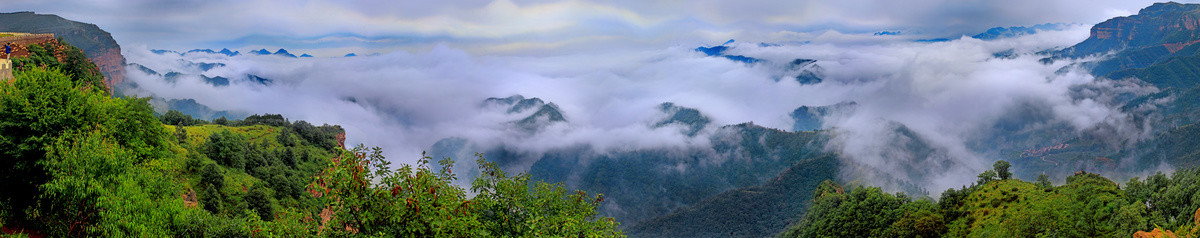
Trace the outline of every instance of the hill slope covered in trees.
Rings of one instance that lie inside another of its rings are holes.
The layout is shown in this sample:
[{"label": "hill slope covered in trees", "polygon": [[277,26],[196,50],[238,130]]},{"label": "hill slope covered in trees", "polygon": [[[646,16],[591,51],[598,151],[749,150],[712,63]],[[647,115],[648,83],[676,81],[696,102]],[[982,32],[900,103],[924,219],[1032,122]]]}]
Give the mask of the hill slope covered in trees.
[{"label": "hill slope covered in trees", "polygon": [[824,182],[813,195],[814,202],[804,218],[786,231],[780,237],[1130,237],[1135,233],[1155,230],[1160,233],[1169,232],[1182,237],[1193,237],[1200,226],[1200,199],[1194,199],[1199,193],[1200,169],[1179,170],[1170,176],[1159,173],[1144,179],[1134,178],[1121,185],[1099,175],[1081,172],[1067,178],[1066,184],[1054,186],[1044,176],[1034,183],[1011,178],[1007,162],[1001,161],[996,164],[996,170],[989,170],[979,175],[979,181],[969,186],[945,191],[937,201],[924,198],[915,200],[901,193],[889,194],[875,187],[843,187],[831,181]]}]

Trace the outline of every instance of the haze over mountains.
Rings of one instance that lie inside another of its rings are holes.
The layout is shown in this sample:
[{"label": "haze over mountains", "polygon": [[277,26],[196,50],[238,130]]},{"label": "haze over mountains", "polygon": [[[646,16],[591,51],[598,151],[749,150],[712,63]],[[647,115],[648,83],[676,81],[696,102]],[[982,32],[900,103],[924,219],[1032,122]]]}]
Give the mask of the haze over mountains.
[{"label": "haze over mountains", "polygon": [[[1104,170],[1085,161],[1054,161],[1064,165],[1047,167],[1041,160],[1012,158],[1013,152],[1066,143],[1078,146],[1099,136],[1115,144],[1100,143],[1083,153],[1107,157],[1125,145],[1149,139],[1152,124],[1138,123],[1112,95],[1144,96],[1158,91],[1152,86],[1097,79],[1075,64],[1089,59],[1066,59],[1043,64],[1044,52],[1064,49],[1088,37],[1084,26],[983,40],[968,37],[939,43],[901,42],[867,46],[822,44],[789,45],[730,42],[716,46],[686,46],[658,50],[539,58],[474,56],[445,46],[418,53],[399,52],[367,57],[300,59],[217,54],[158,54],[145,49],[129,49],[131,61],[155,72],[180,72],[187,76],[170,79],[142,72],[130,75],[141,92],[167,99],[190,99],[219,111],[274,112],[318,122],[342,124],[350,136],[347,142],[384,145],[393,159],[430,150],[436,157],[465,158],[478,151],[512,171],[530,171],[537,178],[606,194],[611,201],[601,211],[628,226],[687,207],[730,189],[764,184],[799,161],[838,158],[839,172],[818,177],[836,177],[918,194],[960,186],[996,159],[1013,159],[1023,178],[1045,170],[1058,179],[1080,169],[1113,173],[1138,173],[1160,168],[1154,165]],[[782,222],[748,234],[770,234],[789,224]],[[774,137],[800,137],[780,146]],[[210,83],[215,76],[230,79],[227,85]],[[271,84],[257,83],[248,76],[271,79]],[[714,51],[696,51],[698,47],[720,47]],[[470,177],[471,167],[457,168]],[[816,130],[825,132],[778,132]]]},{"label": "haze over mountains", "polygon": [[[968,185],[997,159],[1011,161],[1016,178],[1031,180],[1043,174],[1058,184],[1077,171],[1095,172],[1118,181],[1200,164],[1200,124],[1200,43],[1200,4],[1157,3],[1126,17],[1116,17],[1095,25],[1055,24],[998,27],[955,38],[923,38],[900,31],[861,34],[849,42],[708,42],[645,50],[615,49],[598,53],[533,56],[482,55],[441,43],[427,50],[340,57],[298,56],[282,48],[241,51],[200,49],[178,52],[143,46],[125,47],[124,80],[112,80],[120,94],[150,97],[159,111],[178,110],[202,119],[240,118],[259,113],[275,113],[307,121],[340,125],[347,131],[346,143],[383,146],[389,159],[412,164],[422,152],[465,160],[480,152],[507,171],[528,171],[535,180],[563,183],[570,188],[605,194],[601,215],[613,217],[633,236],[767,236],[777,234],[802,218],[819,183],[827,179],[873,186],[915,197],[939,197],[944,190]],[[482,172],[470,163],[450,167],[466,179]]]}]

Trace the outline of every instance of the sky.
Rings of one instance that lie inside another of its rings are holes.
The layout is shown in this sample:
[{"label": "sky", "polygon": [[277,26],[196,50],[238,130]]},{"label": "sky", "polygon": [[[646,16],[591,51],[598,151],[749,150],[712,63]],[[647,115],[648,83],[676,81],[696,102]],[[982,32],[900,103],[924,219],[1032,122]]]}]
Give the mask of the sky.
[{"label": "sky", "polygon": [[55,14],[74,20],[93,23],[110,32],[122,46],[142,45],[156,49],[187,50],[196,48],[271,49],[283,48],[319,56],[339,56],[349,53],[364,54],[424,50],[443,44],[475,54],[532,55],[550,55],[611,49],[658,49],[675,45],[720,42],[730,39],[752,42],[781,43],[815,41],[842,41],[854,34],[869,34],[881,31],[899,31],[912,38],[936,38],[975,34],[992,27],[1024,26],[1045,23],[1077,23],[1091,25],[1115,16],[1130,15],[1153,2],[1122,0],[927,0],[905,1],[876,0],[796,1],[729,1],[623,0],[607,1],[479,0],[446,1],[436,0],[399,1],[379,0],[345,1],[317,0],[291,1],[273,0],[2,0],[0,12],[21,11]]},{"label": "sky", "polygon": [[[100,25],[115,36],[129,62],[154,70],[158,75],[129,66],[127,79],[139,86],[131,94],[168,99],[193,99],[216,110],[281,114],[289,119],[342,125],[348,133],[347,145],[381,146],[390,160],[408,164],[442,138],[465,138],[477,149],[501,146],[532,156],[552,150],[587,145],[599,153],[671,148],[706,148],[709,139],[720,135],[720,126],[750,122],[770,128],[790,130],[794,122],[789,116],[797,107],[856,102],[856,110],[826,117],[824,126],[837,129],[828,149],[854,165],[850,176],[876,181],[899,179],[937,191],[967,184],[998,157],[970,146],[999,133],[991,129],[1012,115],[1036,115],[1016,120],[1021,132],[1059,126],[1077,135],[1099,135],[1123,143],[1146,139],[1152,130],[1121,109],[1114,95],[1146,95],[1159,89],[1094,77],[1065,60],[1043,65],[1037,52],[1071,46],[1089,37],[1089,27],[1108,18],[1133,14],[1151,2],[1119,0],[891,1],[846,0],[840,1],[436,1],[167,1],[133,0],[47,1],[1,0],[0,11],[36,11]],[[523,117],[481,106],[484,99],[514,95],[539,98],[557,104],[567,121],[531,133],[513,127],[511,121]],[[666,117],[656,106],[666,102],[699,110],[714,122],[694,137],[683,135],[674,127],[655,127],[653,123]],[[967,37],[995,26],[1028,26],[1043,23],[1076,23],[1064,28],[1013,38],[986,41]],[[308,53],[319,57],[294,59],[276,56],[152,53],[152,49],[188,50],[198,48],[246,50],[286,48],[294,54]],[[795,59],[815,59],[825,81],[803,85],[792,78],[799,72],[787,65]],[[744,63],[698,53],[694,49],[731,40],[729,53],[762,59],[762,63]],[[912,138],[896,131],[912,130],[934,153],[911,151]],[[230,78],[230,86],[216,86],[204,83],[200,76]],[[258,84],[246,79],[248,74],[271,79],[271,84]],[[162,77],[171,71],[188,75],[172,82]],[[221,63],[225,66],[203,71],[197,63]],[[923,43],[916,39],[947,38],[945,42]],[[900,32],[896,35],[875,36],[879,31]],[[339,57],[347,53],[363,55],[359,57]]]}]

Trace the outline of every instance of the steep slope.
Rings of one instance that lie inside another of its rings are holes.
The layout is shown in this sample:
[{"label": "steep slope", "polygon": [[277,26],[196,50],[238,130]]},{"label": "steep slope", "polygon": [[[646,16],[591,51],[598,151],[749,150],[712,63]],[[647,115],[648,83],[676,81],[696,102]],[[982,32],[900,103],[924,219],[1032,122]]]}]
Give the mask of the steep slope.
[{"label": "steep slope", "polygon": [[121,48],[109,33],[92,24],[68,20],[58,16],[49,14],[36,14],[32,12],[17,12],[13,13],[0,13],[0,32],[52,33],[70,44],[80,48],[96,65],[107,79],[107,84],[110,88],[124,82],[125,68],[125,59],[121,54]]},{"label": "steep slope", "polygon": [[839,160],[832,155],[817,155],[796,163],[775,178],[760,186],[748,187],[727,191],[704,200],[684,209],[637,224],[626,231],[632,237],[766,237],[779,232],[802,216],[812,200],[811,195],[822,181],[836,179]]},{"label": "steep slope", "polygon": [[1084,41],[1063,51],[1068,56],[1076,57],[1121,50],[1141,50],[1150,48],[1161,49],[1168,52],[1174,52],[1185,46],[1196,43],[1193,39],[1199,36],[1196,31],[1200,24],[1200,5],[1170,2],[1166,3],[1156,3],[1139,11],[1138,14],[1126,17],[1116,17],[1098,24],[1092,27],[1090,37]]},{"label": "steep slope", "polygon": [[[1070,130],[1062,126],[1051,125],[1039,130],[1022,130],[1019,125],[1028,119],[1010,120],[1006,117],[994,129],[1005,133],[1001,136],[972,146],[979,148],[996,148],[1002,151],[996,155],[1012,160],[1015,166],[1027,168],[1025,178],[1044,172],[1053,174],[1073,170],[1099,171],[1113,173],[1153,167],[1163,162],[1173,165],[1194,165],[1193,159],[1182,158],[1200,150],[1189,146],[1196,136],[1188,134],[1200,116],[1200,43],[1200,17],[1200,4],[1184,4],[1169,2],[1153,4],[1128,17],[1116,17],[1093,26],[1089,38],[1082,42],[1053,54],[1048,60],[1059,58],[1079,58],[1089,56],[1099,56],[1096,60],[1079,64],[1096,76],[1132,85],[1151,86],[1157,91],[1146,93],[1125,93],[1114,96],[1114,103],[1136,123],[1144,125],[1148,139],[1140,140],[1134,145],[1122,147],[1112,138],[1094,135],[1066,136]],[[1015,115],[1025,118],[1040,118],[1038,114],[1021,112]],[[1038,103],[1031,103],[1030,108],[1036,108]]]}]

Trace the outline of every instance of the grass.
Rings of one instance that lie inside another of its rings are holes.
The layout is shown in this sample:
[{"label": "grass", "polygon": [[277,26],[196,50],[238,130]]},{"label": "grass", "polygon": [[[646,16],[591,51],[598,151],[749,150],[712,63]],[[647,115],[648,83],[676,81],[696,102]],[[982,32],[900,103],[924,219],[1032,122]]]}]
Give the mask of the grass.
[{"label": "grass", "polygon": [[[260,125],[237,127],[209,124],[210,125],[190,126],[184,127],[188,135],[187,144],[197,148],[203,143],[208,140],[209,136],[215,133],[225,130],[246,136],[249,141],[256,144],[260,143],[264,143],[271,148],[281,146],[277,141],[277,135],[280,131],[280,128]],[[169,125],[164,125],[169,132],[175,132],[175,126]]]},{"label": "grass", "polygon": [[[210,135],[226,130],[246,137],[249,144],[256,146],[260,153],[267,153],[285,148],[282,144],[278,142],[279,135],[285,128],[262,125],[244,126],[237,127],[209,124],[210,125],[186,126],[187,138],[184,144],[179,148],[182,152],[178,162],[182,163],[190,157],[200,160],[200,164],[217,164],[217,162],[203,155],[203,144],[209,140]],[[275,181],[267,181],[253,176],[247,170],[218,166],[224,176],[225,186],[220,192],[226,196],[227,205],[246,206],[243,200],[250,188],[258,184],[269,185]],[[283,168],[306,177],[320,170],[323,163],[317,158],[328,158],[334,155],[330,152],[318,147],[293,134],[291,138],[299,144],[290,148],[298,154],[303,153],[308,155],[311,159],[306,162],[299,162],[295,167]],[[180,179],[184,184],[185,189],[192,188],[198,194],[201,181],[198,171],[189,171]],[[281,200],[272,200],[273,205],[276,209],[301,206],[302,202],[290,198]],[[164,125],[164,129],[174,134],[176,126]],[[244,206],[235,209],[242,210]]]}]

